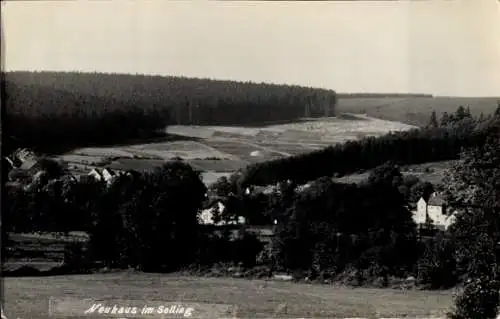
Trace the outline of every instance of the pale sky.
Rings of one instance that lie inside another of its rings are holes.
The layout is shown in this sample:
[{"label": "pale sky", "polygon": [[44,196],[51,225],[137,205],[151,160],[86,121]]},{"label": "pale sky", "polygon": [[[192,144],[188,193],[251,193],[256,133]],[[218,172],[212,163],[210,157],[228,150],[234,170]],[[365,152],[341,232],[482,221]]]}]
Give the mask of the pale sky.
[{"label": "pale sky", "polygon": [[251,81],[296,84],[327,88],[342,92],[392,92],[463,96],[500,96],[500,2],[496,0],[434,0],[413,2],[401,1],[311,2],[175,1],[141,0],[81,1],[2,1],[2,18],[4,41],[4,67],[8,70],[69,70],[192,76]]}]

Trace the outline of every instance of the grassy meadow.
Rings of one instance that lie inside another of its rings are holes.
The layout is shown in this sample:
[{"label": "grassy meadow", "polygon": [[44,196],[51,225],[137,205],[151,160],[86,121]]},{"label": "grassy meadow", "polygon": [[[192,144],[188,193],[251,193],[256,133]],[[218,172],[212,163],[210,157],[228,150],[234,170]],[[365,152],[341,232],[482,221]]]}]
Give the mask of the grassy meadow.
[{"label": "grassy meadow", "polygon": [[8,318],[49,318],[48,309],[49,298],[69,298],[112,300],[117,304],[122,300],[158,301],[171,302],[175,301],[220,304],[228,304],[237,307],[237,318],[261,318],[278,317],[287,318],[312,317],[316,318],[355,317],[407,317],[430,318],[444,315],[449,309],[452,303],[453,291],[406,291],[386,289],[351,288],[256,280],[220,278],[202,278],[173,275],[120,272],[121,273],[47,277],[21,278],[8,278],[4,280],[5,296],[5,312]]}]

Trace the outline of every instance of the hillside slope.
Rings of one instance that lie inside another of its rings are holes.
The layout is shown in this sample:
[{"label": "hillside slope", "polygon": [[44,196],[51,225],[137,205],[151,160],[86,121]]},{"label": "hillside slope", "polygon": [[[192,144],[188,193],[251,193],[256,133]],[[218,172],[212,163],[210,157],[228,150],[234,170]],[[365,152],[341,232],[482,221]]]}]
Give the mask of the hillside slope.
[{"label": "hillside slope", "polygon": [[500,101],[500,97],[461,97],[417,96],[359,97],[354,94],[352,98],[339,93],[338,98],[337,111],[341,112],[364,113],[370,116],[387,120],[398,121],[417,126],[424,126],[428,124],[431,112],[435,111],[439,119],[445,111],[449,114],[454,113],[460,105],[470,108],[472,116],[479,116],[482,112],[485,116],[494,112],[497,106],[497,102]]}]

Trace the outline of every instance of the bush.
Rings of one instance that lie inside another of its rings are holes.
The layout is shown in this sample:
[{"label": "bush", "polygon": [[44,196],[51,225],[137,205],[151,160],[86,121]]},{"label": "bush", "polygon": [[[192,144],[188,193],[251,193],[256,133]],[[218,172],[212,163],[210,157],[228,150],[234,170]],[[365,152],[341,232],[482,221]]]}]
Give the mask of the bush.
[{"label": "bush", "polygon": [[454,311],[448,314],[448,319],[493,319],[497,317],[499,295],[497,282],[486,277],[484,277],[468,282],[465,286],[463,293],[456,298]]},{"label": "bush", "polygon": [[418,260],[417,267],[418,274],[417,279],[419,283],[431,289],[448,288],[454,286],[458,280],[456,269],[456,265],[453,246],[450,242],[445,240],[440,237],[424,242],[424,252],[422,257]]}]

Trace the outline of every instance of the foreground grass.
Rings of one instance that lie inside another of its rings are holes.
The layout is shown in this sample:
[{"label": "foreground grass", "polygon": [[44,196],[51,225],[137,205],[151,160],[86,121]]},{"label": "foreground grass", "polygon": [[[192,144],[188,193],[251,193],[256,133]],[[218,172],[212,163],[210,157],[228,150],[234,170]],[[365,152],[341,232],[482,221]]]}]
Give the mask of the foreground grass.
[{"label": "foreground grass", "polygon": [[266,282],[262,280],[254,280],[219,278],[202,278],[157,274],[131,273],[123,273],[67,276],[19,278],[8,278],[4,279],[5,313],[10,318],[49,318],[48,309],[49,298],[107,299],[118,304],[120,300],[171,301],[218,303],[234,305],[238,306],[238,317],[261,318],[277,315],[284,317],[321,317],[325,318],[344,317],[398,317],[407,316],[430,317],[444,314],[452,304],[452,291],[435,292],[421,291],[400,291],[387,289],[349,288],[317,285],[297,284],[286,282]]}]

